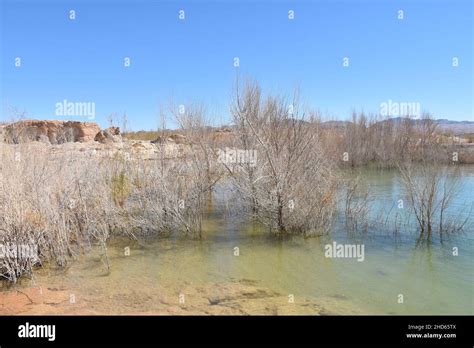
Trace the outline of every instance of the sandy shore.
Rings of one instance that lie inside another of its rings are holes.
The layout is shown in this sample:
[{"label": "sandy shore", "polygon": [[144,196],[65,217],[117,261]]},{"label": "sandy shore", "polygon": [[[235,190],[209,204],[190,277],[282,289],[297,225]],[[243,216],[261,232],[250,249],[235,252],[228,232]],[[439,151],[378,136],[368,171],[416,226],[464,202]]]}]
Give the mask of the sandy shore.
[{"label": "sandy shore", "polygon": [[193,286],[189,284],[183,287],[184,301],[172,291],[159,287],[154,290],[137,288],[134,292],[127,291],[108,294],[99,292],[93,293],[84,293],[72,292],[65,288],[40,286],[30,287],[14,287],[0,292],[0,315],[157,315],[320,315],[343,314],[360,314],[341,298],[322,298],[318,300],[303,299],[296,297],[292,303],[288,296],[266,289],[252,285],[249,281],[242,280],[228,283],[213,283],[206,286]]}]

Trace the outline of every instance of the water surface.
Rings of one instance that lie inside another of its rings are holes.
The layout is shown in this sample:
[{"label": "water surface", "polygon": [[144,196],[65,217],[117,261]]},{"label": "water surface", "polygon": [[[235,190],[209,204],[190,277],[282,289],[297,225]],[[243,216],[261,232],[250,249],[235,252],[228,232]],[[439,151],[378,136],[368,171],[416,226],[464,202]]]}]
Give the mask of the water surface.
[{"label": "water surface", "polygon": [[[112,240],[108,251],[110,266],[109,273],[98,249],[74,262],[66,271],[45,268],[36,273],[35,284],[51,291],[61,291],[67,294],[76,294],[80,310],[72,313],[129,313],[166,314],[183,313],[183,306],[198,314],[312,314],[473,314],[473,291],[474,231],[472,218],[462,234],[452,235],[442,243],[436,240],[429,246],[416,246],[416,229],[401,228],[395,236],[389,224],[373,224],[366,233],[349,233],[342,221],[337,220],[332,235],[306,239],[302,238],[279,239],[271,236],[260,226],[250,223],[236,216],[223,213],[224,198],[217,194],[213,200],[213,211],[205,222],[202,240],[177,239],[163,238],[137,242],[121,239]],[[381,211],[392,220],[397,202],[402,196],[396,174],[391,171],[366,171],[364,177],[374,196],[372,215],[377,215],[374,211]],[[365,247],[365,257],[362,263],[355,259],[327,258],[324,254],[324,246],[334,241],[341,243],[362,243]],[[473,202],[474,182],[474,167],[464,167],[462,173],[463,189],[456,195],[451,212],[468,211]],[[58,313],[69,313],[64,308],[73,305],[63,300],[55,303]],[[32,281],[24,280],[18,288],[31,286]],[[179,294],[185,294],[185,304],[179,302]],[[458,247],[459,256],[453,256],[453,247]],[[295,305],[288,302],[289,296],[294,296]],[[125,247],[130,247],[130,256],[125,255]],[[399,294],[403,294],[403,303],[398,302]],[[222,304],[221,311],[214,310]],[[236,247],[240,255],[235,255]]]}]

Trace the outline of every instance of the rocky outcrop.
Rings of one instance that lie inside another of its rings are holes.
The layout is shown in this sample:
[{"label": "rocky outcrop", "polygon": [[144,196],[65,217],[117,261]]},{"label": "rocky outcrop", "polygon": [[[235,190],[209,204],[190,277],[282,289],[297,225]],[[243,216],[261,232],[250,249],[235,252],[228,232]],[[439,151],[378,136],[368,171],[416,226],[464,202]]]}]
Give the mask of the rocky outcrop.
[{"label": "rocky outcrop", "polygon": [[104,144],[109,143],[114,143],[121,142],[122,140],[119,127],[110,127],[108,128],[100,131],[95,135],[94,140],[96,141]]},{"label": "rocky outcrop", "polygon": [[94,122],[79,122],[69,121],[65,123],[65,128],[71,127],[73,129],[74,137],[74,141],[83,142],[92,141],[95,136],[100,129],[99,125]]},{"label": "rocky outcrop", "polygon": [[17,144],[22,142],[37,141],[54,144],[59,144],[69,142],[85,142],[94,140],[95,135],[101,130],[97,123],[93,122],[68,121],[46,120],[24,120],[4,126],[3,137],[5,142]]}]

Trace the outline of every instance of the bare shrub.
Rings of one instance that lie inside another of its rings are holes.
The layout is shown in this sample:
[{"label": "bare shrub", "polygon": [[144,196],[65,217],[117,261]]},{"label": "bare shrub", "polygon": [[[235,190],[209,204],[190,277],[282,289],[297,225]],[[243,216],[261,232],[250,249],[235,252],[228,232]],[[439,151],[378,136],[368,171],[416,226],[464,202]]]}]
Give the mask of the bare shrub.
[{"label": "bare shrub", "polygon": [[[342,159],[342,153],[348,157],[339,163],[345,166],[356,167],[373,164],[380,168],[396,168],[398,163],[405,158],[409,158],[419,161],[426,157],[435,158],[440,162],[447,163],[448,148],[439,143],[439,137],[436,123],[428,113],[424,113],[420,119],[404,118],[389,119],[380,117],[376,115],[369,115],[354,112],[350,122],[346,122],[342,130],[335,131],[341,138],[339,144],[338,157]],[[326,138],[326,142],[331,142],[334,137]],[[329,146],[325,144],[326,149]]]},{"label": "bare shrub", "polygon": [[149,161],[133,157],[119,147],[110,153],[97,153],[84,159],[74,150],[51,153],[50,146],[39,143],[26,143],[18,145],[0,144],[0,244],[5,245],[29,245],[38,249],[37,258],[0,257],[0,275],[15,282],[22,274],[31,274],[33,268],[46,262],[64,266],[82,252],[96,245],[101,246],[108,271],[107,247],[106,242],[110,235],[124,234],[133,237],[146,234],[181,234],[200,237],[202,229],[202,218],[208,191],[206,167],[191,156],[179,159],[165,158]]},{"label": "bare shrub", "polygon": [[178,161],[170,159],[164,159],[156,161],[145,161],[139,160],[132,160],[130,165],[117,171],[109,180],[112,184],[111,189],[116,190],[119,186],[119,197],[124,198],[115,205],[119,208],[119,213],[121,217],[121,229],[125,232],[135,235],[146,234],[181,234],[191,236],[200,236],[202,228],[203,195],[201,181],[194,171],[192,166],[188,160],[182,159]]},{"label": "bare shrub", "polygon": [[263,100],[260,87],[255,83],[247,83],[242,93],[237,89],[231,109],[237,133],[235,147],[244,151],[255,151],[258,156],[255,164],[245,161],[222,162],[231,176],[238,192],[244,197],[252,213],[256,218],[269,227],[271,231],[280,234],[296,233],[306,235],[318,234],[327,232],[335,209],[336,178],[330,161],[326,159],[317,135],[314,118],[304,116],[296,94],[290,103],[286,98],[269,96]]},{"label": "bare shrub", "polygon": [[195,105],[191,104],[186,106],[183,113],[177,108],[172,106],[170,110],[173,116],[177,121],[180,126],[181,130],[190,146],[186,155],[191,162],[195,174],[199,176],[203,186],[201,190],[203,194],[209,193],[212,188],[221,177],[221,168],[217,165],[216,146],[216,140],[213,134],[213,130],[210,126],[210,121],[207,117],[203,105]]},{"label": "bare shrub", "polygon": [[361,231],[367,232],[370,218],[369,215],[371,209],[370,200],[371,198],[369,188],[362,181],[360,175],[346,179],[343,192],[344,192],[344,212],[346,228],[350,231]]},{"label": "bare shrub", "polygon": [[81,249],[89,247],[93,243],[107,240],[108,229],[103,228],[107,220],[113,218],[103,183],[99,180],[94,169],[98,165],[93,160],[88,164],[65,156],[56,161],[38,144],[23,144],[19,146],[1,145],[0,198],[0,243],[25,244],[37,247],[38,257],[33,259],[5,258],[0,259],[0,275],[14,281],[24,272],[30,273],[33,266],[45,261],[57,263],[60,267],[66,265],[69,259],[77,255]]},{"label": "bare shrub", "polygon": [[211,142],[211,133],[208,127],[203,107],[195,106],[188,106],[185,112],[180,112],[174,108],[170,108],[171,116],[177,120],[181,127],[180,135],[165,131],[165,119],[166,115],[162,112],[163,128],[157,132],[158,138],[154,143],[159,153],[159,158],[152,161],[145,160],[126,154],[106,160],[104,164],[109,170],[103,172],[120,219],[120,227],[117,229],[135,236],[142,234],[179,234],[194,237],[201,237],[203,215],[213,187],[219,179],[213,148]]},{"label": "bare shrub", "polygon": [[400,180],[406,196],[417,222],[419,230],[419,241],[431,241],[436,230],[441,240],[444,234],[450,233],[461,230],[467,221],[468,217],[463,220],[457,216],[447,215],[447,211],[451,204],[453,198],[461,188],[459,178],[459,167],[451,167],[441,166],[435,162],[425,161],[419,163],[412,160],[405,160],[399,164]]}]

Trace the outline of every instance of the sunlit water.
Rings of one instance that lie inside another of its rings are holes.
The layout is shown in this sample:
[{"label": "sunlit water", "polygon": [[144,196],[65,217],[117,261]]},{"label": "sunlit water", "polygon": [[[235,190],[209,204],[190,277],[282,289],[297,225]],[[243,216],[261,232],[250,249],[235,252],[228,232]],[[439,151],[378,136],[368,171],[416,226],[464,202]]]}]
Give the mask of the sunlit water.
[{"label": "sunlit water", "polygon": [[[67,288],[76,289],[89,301],[91,309],[99,301],[109,305],[111,313],[116,306],[134,306],[136,312],[145,311],[154,292],[166,290],[171,294],[178,294],[184,286],[195,287],[244,279],[260,287],[268,288],[283,294],[292,294],[297,298],[331,298],[336,300],[326,309],[330,313],[350,313],[343,308],[350,308],[361,314],[473,314],[473,293],[474,231],[472,218],[462,234],[453,235],[442,244],[435,240],[430,247],[416,245],[416,232],[401,228],[396,236],[390,228],[375,224],[365,233],[349,233],[342,222],[337,222],[332,235],[315,238],[294,238],[282,240],[271,236],[261,227],[250,224],[235,216],[222,213],[222,197],[214,197],[214,211],[206,221],[202,240],[190,240],[166,238],[137,243],[131,243],[123,240],[113,241],[109,247],[110,273],[104,273],[104,265],[96,255],[76,261],[69,270],[60,272],[48,269],[39,272],[36,281],[47,286],[61,284]],[[373,211],[390,211],[392,217],[401,195],[395,172],[370,171],[363,174],[375,197]],[[324,254],[324,246],[333,241],[340,243],[364,243],[366,256],[361,263],[357,259],[327,258]],[[468,211],[473,202],[474,182],[474,167],[463,167],[463,188],[454,200],[452,212]],[[130,246],[130,256],[124,256],[124,249]],[[459,255],[453,256],[453,247],[458,247]],[[403,294],[403,303],[399,303],[399,294]],[[236,246],[239,250],[239,256],[234,255]],[[338,307],[337,302],[344,303],[344,307]]]}]

